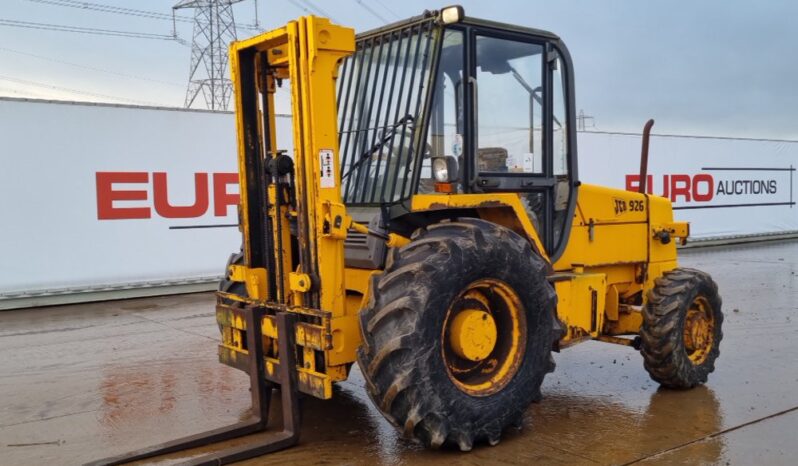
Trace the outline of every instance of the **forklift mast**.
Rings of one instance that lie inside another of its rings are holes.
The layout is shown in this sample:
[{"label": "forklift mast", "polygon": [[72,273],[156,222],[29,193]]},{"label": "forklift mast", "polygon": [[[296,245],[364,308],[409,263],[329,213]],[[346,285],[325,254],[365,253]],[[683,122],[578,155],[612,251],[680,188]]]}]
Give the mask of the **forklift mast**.
[{"label": "forklift mast", "polygon": [[[289,306],[328,311],[334,316],[344,313],[343,244],[349,226],[341,197],[337,126],[335,121],[336,107],[335,79],[340,60],[355,51],[354,30],[332,24],[324,18],[304,17],[274,31],[234,44],[231,49],[231,61],[235,86],[241,200],[240,205],[245,272],[258,275],[259,280],[245,280],[249,297],[283,309]],[[290,85],[293,120],[294,157],[279,151],[275,125],[274,96],[277,86]]]}]

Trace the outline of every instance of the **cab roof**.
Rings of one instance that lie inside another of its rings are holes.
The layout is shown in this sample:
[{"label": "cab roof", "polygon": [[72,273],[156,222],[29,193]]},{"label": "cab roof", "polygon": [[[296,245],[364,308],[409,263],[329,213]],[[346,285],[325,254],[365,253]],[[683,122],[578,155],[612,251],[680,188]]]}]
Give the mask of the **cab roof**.
[{"label": "cab roof", "polygon": [[[505,31],[537,36],[553,40],[560,40],[560,37],[549,31],[506,23],[465,16],[462,20],[454,24],[460,24],[487,28],[501,31]],[[425,10],[422,14],[362,32],[356,35],[358,40],[364,39],[376,35],[381,35],[391,31],[403,29],[415,24],[438,19],[442,10]]]}]

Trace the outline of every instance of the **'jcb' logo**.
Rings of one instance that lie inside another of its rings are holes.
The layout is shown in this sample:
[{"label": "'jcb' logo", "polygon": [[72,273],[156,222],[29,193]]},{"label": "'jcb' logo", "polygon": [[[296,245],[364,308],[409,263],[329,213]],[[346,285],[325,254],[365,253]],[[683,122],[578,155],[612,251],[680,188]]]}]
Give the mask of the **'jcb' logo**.
[{"label": "'jcb' logo", "polygon": [[628,210],[626,201],[623,199],[614,198],[614,204],[615,216],[620,215]]}]

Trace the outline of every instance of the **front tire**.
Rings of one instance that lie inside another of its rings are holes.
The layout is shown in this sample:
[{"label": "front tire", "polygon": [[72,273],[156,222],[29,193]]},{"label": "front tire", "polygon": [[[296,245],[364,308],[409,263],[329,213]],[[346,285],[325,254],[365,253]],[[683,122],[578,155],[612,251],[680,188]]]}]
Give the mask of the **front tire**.
[{"label": "front tire", "polygon": [[555,316],[556,295],[546,276],[546,263],[531,250],[528,241],[506,228],[479,219],[462,219],[458,221],[437,224],[417,233],[410,244],[392,251],[384,273],[372,278],[370,302],[360,315],[363,344],[358,352],[358,363],[364,375],[370,397],[388,420],[402,431],[404,436],[436,448],[444,444],[458,445],[461,450],[470,450],[474,442],[485,440],[492,444],[498,443],[503,429],[511,425],[520,426],[524,411],[531,402],[540,399],[540,387],[545,374],[553,370],[552,344],[562,335]]},{"label": "front tire", "polygon": [[721,309],[722,302],[716,284],[708,274],[695,269],[677,268],[664,274],[656,280],[655,286],[650,292],[643,313],[644,320],[641,330],[641,352],[644,359],[644,366],[653,380],[668,388],[687,389],[706,382],[709,374],[714,371],[714,364],[719,355],[719,346],[723,336],[722,331],[723,315]]}]

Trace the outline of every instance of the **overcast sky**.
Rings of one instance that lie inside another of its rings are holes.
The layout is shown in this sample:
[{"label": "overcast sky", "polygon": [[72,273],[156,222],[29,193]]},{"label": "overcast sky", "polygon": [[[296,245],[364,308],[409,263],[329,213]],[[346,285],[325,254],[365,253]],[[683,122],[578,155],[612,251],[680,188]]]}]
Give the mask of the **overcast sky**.
[{"label": "overcast sky", "polygon": [[[638,131],[648,117],[656,118],[655,132],[798,139],[798,2],[783,0],[753,1],[719,0],[676,0],[668,1],[612,0],[516,0],[462,1],[467,15],[550,30],[561,36],[569,47],[575,63],[577,108],[594,117],[597,130]],[[12,96],[182,106],[189,69],[190,48],[171,40],[128,38],[19,28],[1,25],[8,20],[126,31],[171,36],[173,22],[62,6],[70,0],[0,0],[0,95]],[[329,13],[336,22],[363,30],[445,5],[415,0],[259,0],[259,21],[267,30],[314,10]],[[95,4],[169,13],[175,1],[144,0],[90,0]],[[237,23],[254,23],[254,0],[245,0],[235,7]],[[190,41],[192,23],[177,22],[177,35]],[[251,35],[251,30],[239,29],[239,38]],[[182,10],[180,15],[191,16],[191,10]]]}]

